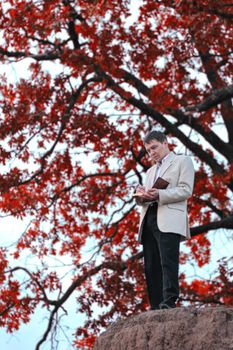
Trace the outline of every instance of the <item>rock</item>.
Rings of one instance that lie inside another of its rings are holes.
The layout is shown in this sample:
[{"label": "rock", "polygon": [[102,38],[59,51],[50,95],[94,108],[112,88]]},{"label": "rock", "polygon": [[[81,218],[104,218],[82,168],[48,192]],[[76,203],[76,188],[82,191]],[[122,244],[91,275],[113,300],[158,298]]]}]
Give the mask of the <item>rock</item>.
[{"label": "rock", "polygon": [[222,306],[220,307],[205,307],[201,308],[189,307],[185,307],[167,310],[162,310],[148,311],[135,316],[120,320],[114,323],[103,333],[97,339],[93,350],[233,350],[233,308]]}]

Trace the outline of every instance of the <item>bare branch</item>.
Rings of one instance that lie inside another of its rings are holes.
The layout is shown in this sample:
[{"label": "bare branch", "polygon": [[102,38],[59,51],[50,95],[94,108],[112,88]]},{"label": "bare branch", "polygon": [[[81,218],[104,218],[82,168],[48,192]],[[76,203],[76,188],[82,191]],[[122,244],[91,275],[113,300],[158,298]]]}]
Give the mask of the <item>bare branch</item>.
[{"label": "bare branch", "polygon": [[46,340],[52,328],[53,324],[54,318],[57,312],[57,308],[55,307],[53,311],[51,312],[48,324],[46,330],[43,335],[39,342],[36,345],[36,346],[35,350],[39,350],[41,346]]}]

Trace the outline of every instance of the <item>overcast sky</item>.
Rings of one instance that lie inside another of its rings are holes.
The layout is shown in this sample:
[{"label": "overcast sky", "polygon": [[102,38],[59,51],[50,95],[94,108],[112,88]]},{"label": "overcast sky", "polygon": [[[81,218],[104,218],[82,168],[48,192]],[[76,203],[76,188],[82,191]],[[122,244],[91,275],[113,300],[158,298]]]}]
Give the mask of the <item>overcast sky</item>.
[{"label": "overcast sky", "polygon": [[[12,335],[4,331],[6,330],[0,330],[0,350],[33,350],[36,344],[44,332],[47,325],[46,313],[44,310],[38,309],[36,313],[32,316],[32,320],[29,324],[21,326],[20,330]],[[217,260],[225,256],[229,257],[232,255],[233,247],[233,242],[229,240],[230,235],[233,233],[221,231],[210,232],[208,236],[211,240],[212,244],[212,248],[211,263],[201,269],[195,268],[189,265],[181,266],[179,271],[184,272],[191,277],[195,274],[203,277],[207,277],[214,271],[217,266]],[[7,246],[18,239],[24,230],[27,223],[13,218],[0,218],[0,246]],[[68,317],[64,317],[62,323],[64,327],[69,327],[70,329],[66,331],[69,337],[75,330],[75,329],[82,324],[83,316],[76,313],[76,301],[74,297],[71,297],[65,305],[65,306],[69,313]],[[22,77],[27,78],[27,65],[30,60],[25,60],[15,64],[10,64],[0,67],[0,73],[5,72],[9,80],[16,81]],[[61,330],[59,335],[60,343],[59,350],[67,350],[74,349],[68,342]],[[41,348],[41,350],[51,350],[51,346],[50,343],[45,343]],[[49,71],[53,64],[48,64],[47,68]],[[186,251],[183,243],[181,249]]]}]

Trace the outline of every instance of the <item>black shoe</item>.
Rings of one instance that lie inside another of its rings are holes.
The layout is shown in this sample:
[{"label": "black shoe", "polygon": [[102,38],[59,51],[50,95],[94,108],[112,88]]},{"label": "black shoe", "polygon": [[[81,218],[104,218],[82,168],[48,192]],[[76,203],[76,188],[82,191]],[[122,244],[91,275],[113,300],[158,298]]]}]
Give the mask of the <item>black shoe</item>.
[{"label": "black shoe", "polygon": [[160,305],[160,309],[171,309],[176,308],[176,307],[175,303],[161,303]]},{"label": "black shoe", "polygon": [[160,307],[158,306],[154,306],[156,307],[151,307],[150,310],[160,310]]}]

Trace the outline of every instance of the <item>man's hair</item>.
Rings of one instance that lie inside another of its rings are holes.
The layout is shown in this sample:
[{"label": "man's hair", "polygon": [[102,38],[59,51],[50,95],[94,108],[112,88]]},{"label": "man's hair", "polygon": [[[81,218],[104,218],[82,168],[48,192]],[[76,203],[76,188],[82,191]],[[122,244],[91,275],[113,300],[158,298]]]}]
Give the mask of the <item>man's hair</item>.
[{"label": "man's hair", "polygon": [[166,136],[163,132],[157,131],[153,130],[155,131],[150,131],[145,137],[143,141],[144,141],[144,144],[148,144],[149,143],[153,140],[156,140],[161,143],[165,141],[167,141],[167,137]]}]

